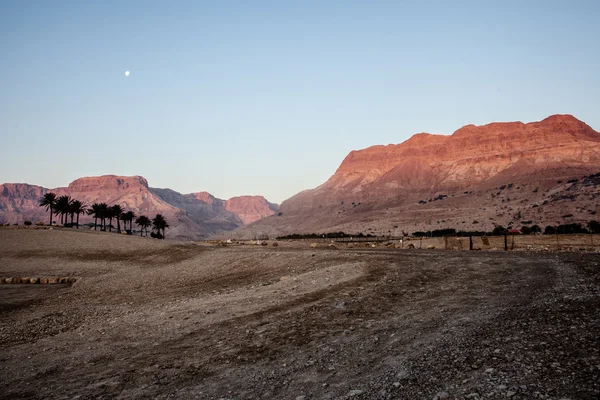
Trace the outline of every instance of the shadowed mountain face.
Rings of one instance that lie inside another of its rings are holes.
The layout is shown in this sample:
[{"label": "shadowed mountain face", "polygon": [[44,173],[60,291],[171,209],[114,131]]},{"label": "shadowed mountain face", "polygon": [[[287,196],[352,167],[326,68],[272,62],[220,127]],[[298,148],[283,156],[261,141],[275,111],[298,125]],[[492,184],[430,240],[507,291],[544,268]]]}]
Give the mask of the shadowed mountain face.
[{"label": "shadowed mountain face", "polygon": [[[227,201],[239,206],[230,208],[226,207],[226,201],[218,199],[206,192],[187,194],[181,194],[170,189],[149,188],[147,180],[139,176],[127,177],[107,175],[106,176],[81,178],[74,181],[66,188],[47,189],[35,185],[6,183],[0,186],[0,223],[21,223],[26,220],[49,222],[49,216],[45,209],[38,206],[40,198],[49,191],[54,192],[58,196],[66,194],[89,205],[95,202],[104,202],[110,205],[119,204],[126,210],[134,211],[138,215],[145,215],[151,218],[158,213],[164,214],[170,225],[166,238],[181,239],[200,239],[225,231],[229,231],[244,225],[245,221],[254,221],[277,212],[277,206],[268,202],[260,196],[249,196],[235,197]],[[81,217],[80,223],[91,222],[90,217]]]},{"label": "shadowed mountain face", "polygon": [[[420,133],[398,145],[376,146],[350,153],[330,179],[318,188],[304,191],[283,202],[280,208],[281,214],[259,221],[243,231],[266,234],[339,231],[356,232],[369,230],[381,233],[434,229],[446,227],[481,230],[491,228],[496,224],[505,225],[531,220],[535,223],[553,223],[577,219],[586,220],[595,212],[598,190],[594,179],[587,180],[586,186],[569,181],[600,172],[600,134],[584,123],[569,115],[555,115],[538,122],[524,124],[520,122],[494,123],[482,126],[467,125],[448,136]],[[550,201],[559,192],[570,198],[569,202]],[[575,199],[569,194],[580,189]]]}]

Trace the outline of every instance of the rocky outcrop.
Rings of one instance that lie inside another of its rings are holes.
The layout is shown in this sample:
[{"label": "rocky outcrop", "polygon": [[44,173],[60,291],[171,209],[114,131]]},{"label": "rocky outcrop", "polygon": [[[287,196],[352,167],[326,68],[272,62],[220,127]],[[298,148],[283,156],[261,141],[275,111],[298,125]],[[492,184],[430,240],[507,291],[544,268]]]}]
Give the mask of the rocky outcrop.
[{"label": "rocky outcrop", "polygon": [[[493,123],[482,126],[466,125],[449,136],[420,133],[399,144],[373,147],[351,152],[328,181],[314,189],[304,191],[283,202],[280,208],[282,216],[268,218],[252,225],[258,231],[280,233],[351,230],[360,231],[370,226],[375,230],[385,226],[385,233],[392,232],[396,227],[409,225],[414,229],[424,228],[428,221],[441,221],[440,226],[455,218],[467,228],[481,228],[481,219],[485,218],[488,227],[520,209],[544,201],[544,190],[564,191],[564,182],[600,171],[600,134],[571,115],[555,115],[538,122],[528,123],[517,122]],[[570,208],[579,206],[579,211],[573,212],[548,209],[548,216],[576,215],[584,205],[592,213],[594,195],[589,192],[588,203],[561,205]],[[512,195],[505,198],[503,204],[498,204],[498,187],[512,183]],[[443,200],[435,203],[436,207],[430,206],[434,199]],[[512,205],[517,198],[522,203]],[[502,218],[492,221],[499,214]]]},{"label": "rocky outcrop", "polygon": [[270,203],[262,196],[238,196],[225,201],[224,206],[227,210],[235,214],[242,222],[245,225],[255,222],[261,219],[274,214],[278,212],[278,205]]},{"label": "rocky outcrop", "polygon": [[[247,203],[235,199],[232,203],[241,214],[228,210],[225,206],[225,201],[217,198],[206,192],[184,194],[168,189],[150,188],[146,179],[140,176],[124,176],[107,175],[96,177],[86,177],[75,180],[65,188],[48,189],[38,186],[23,184],[4,184],[0,186],[0,223],[21,223],[26,220],[49,222],[48,213],[38,205],[40,198],[50,190],[58,196],[66,194],[89,205],[95,203],[119,204],[126,210],[134,211],[138,215],[144,214],[151,217],[159,213],[164,215],[169,222],[170,226],[167,238],[178,239],[199,239],[208,237],[220,232],[230,231],[244,225],[245,221],[256,221],[260,215],[268,215],[261,205],[254,197],[248,196]],[[82,214],[80,223],[90,222],[90,218]],[[265,204],[269,204],[264,198],[260,197]]]},{"label": "rocky outcrop", "polygon": [[584,173],[595,171],[600,164],[600,134],[584,123],[569,115],[555,115],[538,122],[525,124],[520,122],[494,123],[482,126],[467,125],[449,136],[421,133],[398,145],[375,146],[362,150],[351,152],[328,181],[316,189],[303,192],[282,203],[281,210],[286,213],[319,205],[335,203],[343,200],[379,202],[411,192],[418,191],[431,193],[439,191],[458,190],[485,183],[502,173],[523,177],[536,170],[552,169],[557,167],[578,168]]},{"label": "rocky outcrop", "polygon": [[5,183],[0,186],[0,212],[7,213],[19,213],[33,208],[38,206],[39,200],[47,191],[45,188],[38,186],[19,183]]}]

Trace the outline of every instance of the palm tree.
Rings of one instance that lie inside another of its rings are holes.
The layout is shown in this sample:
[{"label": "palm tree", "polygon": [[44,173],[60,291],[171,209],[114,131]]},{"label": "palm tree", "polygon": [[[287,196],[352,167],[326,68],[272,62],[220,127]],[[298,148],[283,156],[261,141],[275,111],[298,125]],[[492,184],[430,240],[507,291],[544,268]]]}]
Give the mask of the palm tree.
[{"label": "palm tree", "polygon": [[88,208],[85,204],[78,200],[74,200],[71,205],[71,211],[75,214],[77,215],[76,224],[78,230],[79,226],[79,215],[82,213],[86,213],[87,210],[88,212]]},{"label": "palm tree", "polygon": [[124,224],[124,229],[127,231],[126,223],[128,220],[129,224],[129,232],[127,233],[131,234],[132,230],[132,223],[135,216],[135,213],[132,211],[127,211],[121,215],[121,219],[123,220]]},{"label": "palm tree", "polygon": [[169,226],[166,220],[161,214],[157,214],[153,220],[152,219],[153,226],[154,224],[154,229],[156,229],[158,235],[161,235],[160,234],[161,228],[163,233],[162,235],[162,239],[166,238],[165,237],[165,228],[169,227]]},{"label": "palm tree", "polygon": [[141,227],[140,234],[141,237],[144,231],[145,229],[146,231],[146,237],[147,235],[147,229],[152,223],[149,218],[143,215],[140,215],[135,221],[135,223]]},{"label": "palm tree", "polygon": [[116,218],[117,224],[117,233],[121,233],[120,224],[120,222],[119,222],[124,210],[123,209],[119,204],[112,206],[111,209],[112,215]]},{"label": "palm tree", "polygon": [[62,195],[56,200],[55,207],[55,214],[60,214],[61,216],[61,224],[64,225],[68,222],[67,221],[66,215],[67,216],[70,210],[69,209],[71,204],[71,200],[70,196],[66,195]]},{"label": "palm tree", "polygon": [[97,220],[101,217],[101,213],[100,204],[96,203],[93,203],[91,207],[87,209],[87,214],[89,215],[93,215],[94,219],[94,230],[96,230],[97,226]]},{"label": "palm tree", "polygon": [[48,192],[40,199],[39,206],[44,206],[46,207],[46,211],[50,210],[50,226],[52,226],[52,219],[53,209],[56,203],[56,194],[52,193],[53,192]]},{"label": "palm tree", "polygon": [[99,205],[99,209],[100,213],[99,217],[101,220],[101,230],[106,231],[106,220],[109,216],[109,208],[107,204],[105,203],[100,203]]}]

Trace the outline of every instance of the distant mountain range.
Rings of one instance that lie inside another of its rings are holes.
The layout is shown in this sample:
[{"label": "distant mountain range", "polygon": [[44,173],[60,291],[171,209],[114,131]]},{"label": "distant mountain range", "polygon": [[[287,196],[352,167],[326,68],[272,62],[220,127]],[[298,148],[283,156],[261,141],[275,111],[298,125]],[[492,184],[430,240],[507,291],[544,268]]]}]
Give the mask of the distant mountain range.
[{"label": "distant mountain range", "polygon": [[[349,153],[332,177],[319,187],[301,192],[283,202],[280,208],[259,196],[244,196],[221,200],[206,192],[184,194],[168,189],[150,188],[143,177],[100,176],[77,179],[66,188],[52,189],[57,195],[68,194],[87,203],[100,202],[122,205],[125,209],[150,216],[160,212],[166,216],[171,226],[167,233],[167,239],[200,239],[212,236],[248,238],[267,235],[338,232],[386,235],[448,228],[488,231],[498,225],[518,227],[536,224],[540,226],[568,223],[583,223],[596,218],[600,195],[600,133],[571,115],[553,115],[539,122],[527,123],[518,122],[494,123],[482,126],[466,125],[450,135],[417,134],[401,144],[371,147]],[[26,184],[5,184],[0,186],[0,222],[47,221],[48,215],[38,204],[39,198],[50,189]]]},{"label": "distant mountain range", "polygon": [[239,230],[237,234],[243,236],[330,232],[393,234],[434,229],[453,228],[465,230],[491,230],[496,225],[521,227],[530,224],[582,223],[595,218],[600,198],[600,141],[600,133],[571,115],[553,115],[539,122],[527,123],[518,122],[494,123],[482,126],[466,125],[450,135],[417,134],[401,144],[371,147],[349,153],[332,177],[318,188],[304,191],[284,201],[277,216],[271,216]]},{"label": "distant mountain range", "polygon": [[[199,239],[206,238],[220,232],[233,230],[241,226],[257,221],[278,211],[278,205],[268,202],[263,196],[240,196],[225,200],[218,199],[206,192],[182,194],[170,189],[150,188],[146,179],[140,176],[127,177],[123,176],[106,175],[97,177],[86,177],[75,180],[65,188],[48,189],[38,186],[20,183],[7,183],[0,185],[0,223],[21,223],[26,220],[49,222],[49,216],[45,209],[38,206],[40,197],[50,191],[60,195],[66,194],[89,205],[95,202],[104,202],[110,205],[119,204],[127,210],[134,211],[137,215],[144,214],[151,218],[159,212],[167,218],[170,227],[167,233],[167,238],[178,239]],[[92,218],[82,217],[80,223],[90,222]]]}]

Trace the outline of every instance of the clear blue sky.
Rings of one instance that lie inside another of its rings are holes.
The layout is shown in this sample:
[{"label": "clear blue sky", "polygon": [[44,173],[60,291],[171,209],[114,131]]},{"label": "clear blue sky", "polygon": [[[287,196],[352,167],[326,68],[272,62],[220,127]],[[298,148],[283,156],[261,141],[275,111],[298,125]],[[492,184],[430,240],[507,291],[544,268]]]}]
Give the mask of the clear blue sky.
[{"label": "clear blue sky", "polygon": [[483,124],[493,121],[535,121],[556,113],[570,113],[600,131],[600,1],[507,0],[491,1],[349,1],[57,1],[0,0],[0,182],[25,182],[49,187],[64,186],[77,177],[103,174],[142,175],[155,187],[168,187],[184,193],[206,190],[221,198],[245,194],[262,194],[275,203],[326,181],[349,151],[377,144],[400,143],[416,132],[449,133],[468,123]]}]

